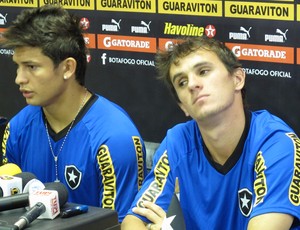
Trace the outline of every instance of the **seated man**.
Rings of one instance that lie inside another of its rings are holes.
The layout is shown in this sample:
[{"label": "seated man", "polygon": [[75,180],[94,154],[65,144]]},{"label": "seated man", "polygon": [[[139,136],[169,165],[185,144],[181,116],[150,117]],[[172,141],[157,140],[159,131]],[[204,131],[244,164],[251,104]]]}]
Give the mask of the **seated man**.
[{"label": "seated man", "polygon": [[69,191],[69,202],[78,203],[112,209],[118,212],[120,222],[122,221],[134,197],[142,183],[146,172],[144,143],[136,127],[126,112],[117,105],[103,97],[85,88],[85,74],[87,63],[87,51],[82,32],[79,18],[69,14],[67,10],[57,6],[47,5],[39,8],[24,10],[4,33],[3,45],[14,49],[13,60],[17,66],[16,82],[28,105],[9,121],[2,146],[3,156],[3,163],[11,162],[16,164],[24,171],[33,173],[43,183],[48,182],[59,181],[65,184]]},{"label": "seated man", "polygon": [[249,111],[245,106],[244,99],[245,73],[235,55],[223,43],[204,37],[188,38],[181,43],[174,46],[172,50],[162,51],[157,54],[156,63],[160,76],[169,86],[182,110],[193,119],[185,123],[177,125],[168,131],[166,136],[154,156],[154,161],[152,170],[145,181],[122,224],[122,230],[147,229],[157,230],[161,227],[174,191],[176,178],[178,178],[180,191],[180,203],[184,217],[186,229],[217,230],[274,230],[299,229],[300,207],[300,185],[299,181],[300,141],[296,134],[284,121],[265,110],[257,111]]}]

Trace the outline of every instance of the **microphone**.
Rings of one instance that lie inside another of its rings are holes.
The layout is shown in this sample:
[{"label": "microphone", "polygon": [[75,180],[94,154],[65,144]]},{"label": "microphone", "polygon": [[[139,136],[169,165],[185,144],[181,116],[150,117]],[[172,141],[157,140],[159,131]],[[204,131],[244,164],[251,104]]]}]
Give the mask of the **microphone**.
[{"label": "microphone", "polygon": [[23,192],[24,186],[25,186],[31,181],[36,178],[35,177],[34,174],[27,172],[22,172],[24,173],[19,173],[14,176],[6,175],[1,175],[0,178],[0,197],[5,197],[21,193]]},{"label": "microphone", "polygon": [[4,165],[0,167],[0,196],[8,196],[13,195],[19,193],[21,193],[22,189],[22,179],[12,176],[21,172],[21,169],[16,164],[8,163]]},{"label": "microphone", "polygon": [[0,167],[0,176],[3,175],[9,175],[13,176],[17,174],[22,172],[18,165],[12,163],[9,163],[5,164],[1,166]]},{"label": "microphone", "polygon": [[17,226],[17,229],[21,230],[27,227],[30,223],[36,219],[53,219],[60,214],[60,206],[63,206],[66,202],[68,197],[68,193],[66,187],[61,182],[55,182],[50,185],[45,187],[52,190],[38,190],[29,196],[29,201],[31,208],[23,215],[19,219],[13,226]]},{"label": "microphone", "polygon": [[[29,206],[29,194],[31,193],[23,193],[19,194],[16,194],[12,196],[4,197],[0,198],[0,211],[4,211],[19,208],[25,207]],[[68,195],[66,187],[61,183],[59,182],[54,182],[50,183],[46,183],[44,189],[47,190],[59,190],[62,195],[59,198],[59,203],[61,204],[65,204],[66,200],[67,202]]]},{"label": "microphone", "polygon": [[4,197],[5,197],[20,193],[22,192],[22,180],[21,178],[8,175],[1,175],[0,178],[0,195]]}]

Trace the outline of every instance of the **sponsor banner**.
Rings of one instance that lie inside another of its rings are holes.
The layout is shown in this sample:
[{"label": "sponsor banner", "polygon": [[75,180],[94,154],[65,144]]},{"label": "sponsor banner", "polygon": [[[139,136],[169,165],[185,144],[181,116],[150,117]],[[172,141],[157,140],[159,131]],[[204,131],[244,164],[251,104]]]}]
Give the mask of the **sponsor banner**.
[{"label": "sponsor banner", "polygon": [[0,6],[19,7],[38,7],[38,0],[0,0]]},{"label": "sponsor banner", "polygon": [[294,64],[294,48],[290,47],[269,46],[263,45],[240,44],[231,43],[226,43],[226,46],[229,47],[238,58],[240,60],[253,61],[266,62],[277,63]]},{"label": "sponsor banner", "polygon": [[172,49],[172,47],[178,43],[178,40],[177,39],[173,39],[159,38],[158,41],[158,46],[159,50],[167,50]]},{"label": "sponsor banner", "polygon": [[205,29],[203,26],[197,26],[193,24],[180,25],[172,23],[173,22],[165,22],[164,25],[164,30],[163,34],[167,35],[188,36],[203,36]]},{"label": "sponsor banner", "polygon": [[0,41],[2,38],[2,34],[5,30],[5,28],[0,28]]},{"label": "sponsor banner", "polygon": [[123,12],[144,13],[156,13],[156,0],[106,0],[96,0],[97,2],[97,10],[104,11],[112,11]]},{"label": "sponsor banner", "polygon": [[158,13],[163,14],[169,14],[188,15],[203,16],[218,17],[222,17],[222,1],[220,0],[158,0]]},{"label": "sponsor banner", "polygon": [[205,27],[192,24],[180,25],[169,22],[165,22],[164,25],[163,34],[165,35],[184,36],[195,36],[200,37],[204,35],[205,34],[206,36],[211,38],[215,36],[216,34],[216,30],[215,26],[210,24],[205,26]]},{"label": "sponsor banner", "polygon": [[112,18],[110,21],[102,24],[101,29],[102,31],[107,33],[108,32],[119,32],[121,30],[121,26],[122,20],[121,18],[115,19],[117,18]]},{"label": "sponsor banner", "polygon": [[278,70],[272,69],[270,70],[266,68],[259,68],[243,67],[244,70],[247,75],[250,75],[258,77],[272,77],[281,78],[292,79],[293,77],[292,73],[290,71]]},{"label": "sponsor banner", "polygon": [[[269,2],[294,2],[295,0],[264,0]],[[231,0],[231,1],[238,1],[241,2],[241,0]],[[244,0],[245,1],[245,0]],[[297,1],[297,0],[296,0]]]},{"label": "sponsor banner", "polygon": [[131,25],[130,30],[131,33],[134,34],[149,34],[151,30],[150,27],[152,21],[146,21],[142,20],[138,23],[140,24]]},{"label": "sponsor banner", "polygon": [[108,34],[122,32],[123,35],[132,35],[130,34],[140,35],[155,36],[155,29],[152,28],[156,28],[155,21],[153,21],[144,15],[143,16],[139,16],[139,19],[128,19],[124,20],[123,16],[121,18],[117,15],[109,20],[105,18],[105,22],[101,25],[101,31],[104,33],[110,33]]},{"label": "sponsor banner", "polygon": [[297,64],[300,65],[300,48],[297,48]]},{"label": "sponsor banner", "polygon": [[1,13],[0,11],[0,26],[5,26],[7,22],[7,15],[9,14],[5,13]]},{"label": "sponsor banner", "polygon": [[156,38],[145,37],[123,36],[110,35],[102,34],[98,34],[98,49],[113,50],[135,52],[155,53],[156,51]]},{"label": "sponsor banner", "polygon": [[96,47],[96,35],[94,34],[89,34],[85,33],[84,35],[83,33],[84,37],[85,43],[88,48],[91,49],[95,49]]},{"label": "sponsor banner", "polygon": [[85,10],[94,10],[95,8],[95,4],[94,0],[39,0],[39,1],[40,6],[47,5],[60,5],[64,7],[66,9]]},{"label": "sponsor banner", "polygon": [[261,2],[247,2],[225,1],[225,17],[244,18],[260,19],[269,20],[294,21],[294,4],[269,3]]},{"label": "sponsor banner", "polygon": [[276,43],[285,43],[288,39],[287,32],[290,30],[286,28],[283,29],[277,28],[276,27],[276,31],[275,29],[272,33],[266,33],[265,36],[265,40],[264,40],[265,42]]},{"label": "sponsor banner", "polygon": [[[10,56],[14,54],[14,51],[11,49],[1,48],[0,46],[0,53],[1,57],[3,55],[8,55]],[[2,32],[4,32],[6,28],[0,28],[0,41],[2,38]]]},{"label": "sponsor banner", "polygon": [[117,53],[113,51],[109,51],[107,52],[103,52],[100,57],[100,59],[101,59],[99,63],[103,66],[109,66],[109,67],[113,65],[116,66],[129,66],[131,67],[138,66],[138,68],[142,68],[143,67],[148,68],[148,67],[152,69],[155,67],[154,56],[152,55],[153,56],[147,58],[143,53],[143,56],[139,55],[135,57],[136,56],[131,53],[129,56],[126,52],[121,53]]}]

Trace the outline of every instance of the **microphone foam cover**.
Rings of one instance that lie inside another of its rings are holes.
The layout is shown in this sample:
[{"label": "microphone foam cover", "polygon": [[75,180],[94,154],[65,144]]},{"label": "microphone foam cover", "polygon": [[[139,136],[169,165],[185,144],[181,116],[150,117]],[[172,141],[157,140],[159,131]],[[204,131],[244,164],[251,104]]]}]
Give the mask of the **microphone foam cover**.
[{"label": "microphone foam cover", "polygon": [[23,173],[19,173],[13,176],[18,177],[22,179],[22,189],[24,189],[25,185],[30,181],[33,179],[36,179],[36,176],[33,174],[29,172],[21,172]]},{"label": "microphone foam cover", "polygon": [[13,176],[17,174],[22,172],[18,165],[12,163],[8,163],[3,165],[0,167],[0,175],[8,175]]}]

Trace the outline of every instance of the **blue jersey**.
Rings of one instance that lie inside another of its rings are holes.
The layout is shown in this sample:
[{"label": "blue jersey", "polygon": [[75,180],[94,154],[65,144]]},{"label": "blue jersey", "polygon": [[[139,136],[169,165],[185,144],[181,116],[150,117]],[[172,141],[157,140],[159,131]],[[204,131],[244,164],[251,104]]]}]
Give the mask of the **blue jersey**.
[{"label": "blue jersey", "polygon": [[[78,115],[60,153],[59,150],[69,127],[56,135],[49,127],[50,139],[55,154],[59,153],[58,158],[58,172],[59,180],[67,186],[69,193],[69,202],[84,204],[117,210],[120,223],[125,216],[144,178],[146,172],[145,151],[144,143],[137,129],[125,111],[115,104],[100,96],[94,95]],[[49,146],[45,125],[45,119],[41,107],[28,105],[9,122],[4,139],[4,162],[11,162],[20,166],[23,172],[32,172],[42,182],[53,182],[55,178],[55,168],[54,159]]]},{"label": "blue jersey", "polygon": [[[291,128],[278,118],[265,111],[257,111],[248,116],[247,127],[235,151],[223,166],[217,165],[211,158],[204,144],[197,124],[194,120],[176,126],[168,131],[166,136],[154,156],[153,167],[150,173],[146,178],[143,186],[133,203],[132,207],[142,205],[142,200],[153,201],[167,211],[169,203],[174,193],[174,183],[178,177],[180,193],[180,202],[186,225],[186,229],[191,230],[195,229],[208,230],[216,229],[229,230],[239,230],[246,229],[250,218],[261,214],[273,212],[286,213],[292,215],[299,224],[300,214],[300,141]],[[139,216],[144,222],[150,222],[143,217]],[[136,215],[130,209],[129,214]]]}]

